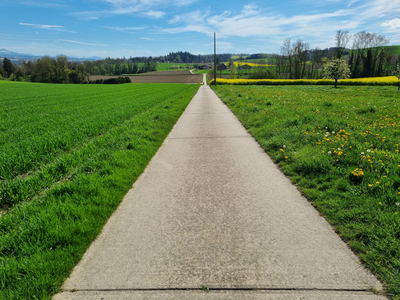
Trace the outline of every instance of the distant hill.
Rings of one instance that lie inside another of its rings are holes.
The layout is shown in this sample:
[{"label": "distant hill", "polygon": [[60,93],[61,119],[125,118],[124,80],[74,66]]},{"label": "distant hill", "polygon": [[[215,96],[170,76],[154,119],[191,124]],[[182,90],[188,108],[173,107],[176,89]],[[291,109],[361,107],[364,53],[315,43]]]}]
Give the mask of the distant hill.
[{"label": "distant hill", "polygon": [[[20,53],[15,52],[7,50],[8,49],[0,49],[0,59],[7,58],[14,62],[17,62],[23,60],[36,60],[41,58],[44,56],[38,56],[30,54]],[[103,58],[95,56],[91,57],[78,58],[78,57],[67,56],[69,61],[93,61],[103,59]]]}]

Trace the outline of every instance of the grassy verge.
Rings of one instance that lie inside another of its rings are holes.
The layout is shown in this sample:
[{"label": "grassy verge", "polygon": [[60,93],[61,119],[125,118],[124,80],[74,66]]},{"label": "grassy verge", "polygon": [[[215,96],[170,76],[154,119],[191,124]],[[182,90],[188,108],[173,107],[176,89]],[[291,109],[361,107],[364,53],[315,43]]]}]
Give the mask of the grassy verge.
[{"label": "grassy verge", "polygon": [[341,87],[337,89],[322,86],[212,86],[216,92],[282,169],[301,189],[304,194],[335,228],[341,236],[359,256],[363,263],[375,273],[386,285],[388,293],[394,295],[393,299],[400,299],[400,112],[400,94],[395,87]]},{"label": "grassy verge", "polygon": [[[4,213],[0,218],[0,299],[51,299],[120,202],[133,183],[142,172],[198,89],[198,85],[160,84],[131,84],[115,86],[65,85],[51,85],[18,83],[0,84],[3,92],[0,96],[0,102],[3,109],[0,125],[1,142],[0,149],[2,166],[0,184],[1,209]],[[21,159],[8,150],[25,148],[19,155],[25,156],[25,163],[16,168],[10,162]],[[20,136],[18,145],[15,136]],[[22,143],[30,139],[30,143]],[[39,156],[34,154],[41,151]]]}]

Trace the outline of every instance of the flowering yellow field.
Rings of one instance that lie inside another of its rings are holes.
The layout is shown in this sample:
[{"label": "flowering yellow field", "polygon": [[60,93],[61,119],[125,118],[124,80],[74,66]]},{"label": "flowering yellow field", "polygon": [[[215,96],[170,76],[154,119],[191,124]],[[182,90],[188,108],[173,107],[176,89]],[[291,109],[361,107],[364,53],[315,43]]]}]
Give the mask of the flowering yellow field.
[{"label": "flowering yellow field", "polygon": [[245,65],[246,64],[253,67],[263,67],[272,66],[274,65],[266,64],[251,63],[249,62],[238,62],[236,61],[234,62],[236,66],[237,67],[241,65]]},{"label": "flowering yellow field", "polygon": [[[229,79],[217,78],[217,84],[242,85],[330,85],[334,84],[334,79],[269,79]],[[342,79],[338,81],[340,85],[397,85],[399,81],[396,76],[387,76],[385,77],[376,77],[362,78]],[[213,80],[209,82],[212,84]]]}]

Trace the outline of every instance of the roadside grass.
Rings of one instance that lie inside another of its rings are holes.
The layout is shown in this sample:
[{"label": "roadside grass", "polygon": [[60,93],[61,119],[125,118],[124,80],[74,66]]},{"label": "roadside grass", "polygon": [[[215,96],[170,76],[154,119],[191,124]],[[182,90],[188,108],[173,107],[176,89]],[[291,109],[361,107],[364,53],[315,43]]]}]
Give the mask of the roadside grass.
[{"label": "roadside grass", "polygon": [[87,85],[53,85],[26,83],[0,84],[2,92],[0,96],[0,155],[1,159],[0,184],[0,209],[3,213],[0,218],[0,300],[21,299],[50,299],[57,292],[70,272],[99,233],[107,220],[158,149],[198,89],[199,85],[167,84],[128,84],[115,86]]},{"label": "roadside grass", "polygon": [[362,262],[385,283],[387,292],[395,299],[400,299],[400,113],[400,92],[392,87],[348,86],[335,89],[329,86],[224,86],[211,86],[265,150],[300,189],[309,200],[327,219],[341,236],[359,256]]}]

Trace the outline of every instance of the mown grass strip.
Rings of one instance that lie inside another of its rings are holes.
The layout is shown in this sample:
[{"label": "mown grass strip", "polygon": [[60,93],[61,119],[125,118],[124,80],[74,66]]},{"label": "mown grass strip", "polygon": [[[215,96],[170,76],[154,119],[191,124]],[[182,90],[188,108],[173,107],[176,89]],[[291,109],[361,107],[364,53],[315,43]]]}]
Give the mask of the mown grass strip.
[{"label": "mown grass strip", "polygon": [[[61,285],[122,199],[133,183],[142,172],[198,89],[198,85],[156,84],[146,85],[132,84],[115,87],[110,87],[114,97],[108,97],[109,104],[118,110],[121,103],[120,95],[128,91],[131,97],[124,109],[138,105],[142,107],[129,116],[113,123],[106,131],[102,127],[101,134],[90,134],[66,150],[58,151],[48,163],[35,169],[25,178],[17,175],[12,182],[21,182],[20,189],[16,183],[15,193],[21,193],[21,189],[28,190],[27,194],[17,201],[10,203],[9,211],[0,217],[0,299],[50,299],[59,289]],[[96,101],[102,101],[96,89],[101,87],[78,86],[80,97],[76,93],[75,86],[58,86],[69,93],[66,101],[74,102],[72,96],[85,98],[88,107],[95,107]],[[58,95],[58,91],[52,91],[54,85],[39,85],[42,92]],[[48,105],[57,111],[52,97],[47,97]],[[147,97],[156,99],[150,107],[145,105]],[[38,91],[36,99],[45,102]],[[29,104],[29,96],[20,105]],[[22,94],[25,86],[20,84]],[[84,101],[80,108],[85,109]],[[95,114],[100,119],[102,114]],[[22,96],[16,92],[15,97]],[[138,98],[139,93],[144,97]],[[141,94],[142,89],[147,92]]]},{"label": "mown grass strip", "polygon": [[386,285],[388,293],[395,295],[393,299],[400,299],[400,111],[400,92],[390,87],[344,87],[338,88],[319,86],[225,86],[212,87],[267,152],[290,178],[299,186],[304,194],[335,228],[344,240],[348,242],[361,259]]}]

